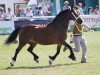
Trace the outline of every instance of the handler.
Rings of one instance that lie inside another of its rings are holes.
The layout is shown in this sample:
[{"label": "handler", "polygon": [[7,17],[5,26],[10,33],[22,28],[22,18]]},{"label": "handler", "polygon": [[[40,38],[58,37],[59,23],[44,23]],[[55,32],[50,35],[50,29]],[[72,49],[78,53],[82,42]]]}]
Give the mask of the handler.
[{"label": "handler", "polygon": [[[83,22],[81,18],[78,18],[75,23],[74,20],[72,24],[71,22],[72,33],[73,37],[72,40],[73,38],[73,42],[75,46],[75,48],[72,48],[74,52],[79,52],[80,50],[80,45],[82,48],[82,54],[81,63],[86,63],[87,57],[86,58],[87,47],[86,42],[83,36],[81,35],[83,35],[82,30],[82,28],[83,26],[90,30],[91,30],[90,27],[82,23]],[[67,51],[65,50],[68,48],[64,47],[63,51]],[[73,23],[74,23],[74,24],[73,25]]]}]

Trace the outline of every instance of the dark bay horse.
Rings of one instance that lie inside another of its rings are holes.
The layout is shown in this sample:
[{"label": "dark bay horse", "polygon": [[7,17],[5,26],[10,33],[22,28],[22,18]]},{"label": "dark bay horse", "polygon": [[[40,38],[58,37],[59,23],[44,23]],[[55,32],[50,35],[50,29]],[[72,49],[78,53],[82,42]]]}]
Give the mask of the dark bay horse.
[{"label": "dark bay horse", "polygon": [[55,55],[51,56],[48,57],[50,58],[49,62],[51,65],[52,61],[54,61],[59,54],[60,52],[61,46],[63,45],[69,48],[70,53],[69,58],[73,60],[76,60],[76,58],[72,50],[72,47],[67,43],[64,41],[67,39],[67,35],[66,32],[68,28],[69,20],[76,20],[76,17],[78,17],[78,14],[77,16],[72,8],[72,10],[66,9],[68,10],[64,10],[59,13],[50,24],[47,25],[47,27],[41,28],[35,28],[35,26],[31,24],[26,26],[23,26],[14,30],[8,38],[5,43],[6,44],[11,44],[17,37],[19,33],[19,44],[14,55],[14,57],[12,57],[12,61],[10,62],[11,66],[14,66],[14,61],[15,63],[18,54],[23,47],[28,43],[30,45],[28,49],[27,49],[33,56],[35,61],[38,63],[39,62],[38,58],[39,59],[38,55],[37,55],[33,52],[32,51],[34,47],[38,44],[45,45],[57,44],[57,53],[56,51]]}]

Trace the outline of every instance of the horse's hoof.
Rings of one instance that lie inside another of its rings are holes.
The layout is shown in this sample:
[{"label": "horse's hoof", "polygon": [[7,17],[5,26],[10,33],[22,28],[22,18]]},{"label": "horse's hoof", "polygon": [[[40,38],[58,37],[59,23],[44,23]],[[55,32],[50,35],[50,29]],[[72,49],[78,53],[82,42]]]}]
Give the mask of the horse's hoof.
[{"label": "horse's hoof", "polygon": [[51,58],[49,61],[50,66],[52,64],[53,60]]},{"label": "horse's hoof", "polygon": [[34,60],[38,63],[39,63],[39,59]]},{"label": "horse's hoof", "polygon": [[76,57],[73,56],[69,56],[69,58],[75,61],[76,61]]},{"label": "horse's hoof", "polygon": [[13,59],[11,59],[10,64],[12,67],[14,66],[15,62]]},{"label": "horse's hoof", "polygon": [[15,65],[11,63],[10,64],[12,68],[13,66]]}]

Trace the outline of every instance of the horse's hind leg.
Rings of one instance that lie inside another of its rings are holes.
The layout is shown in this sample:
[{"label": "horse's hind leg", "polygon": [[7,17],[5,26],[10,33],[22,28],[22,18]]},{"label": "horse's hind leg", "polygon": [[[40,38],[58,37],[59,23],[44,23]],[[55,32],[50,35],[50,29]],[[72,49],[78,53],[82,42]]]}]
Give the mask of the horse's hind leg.
[{"label": "horse's hind leg", "polygon": [[64,42],[63,46],[64,44],[64,46],[69,48],[70,52],[69,58],[73,60],[76,60],[76,58],[72,50],[72,48],[68,43]]},{"label": "horse's hind leg", "polygon": [[16,60],[17,56],[20,51],[25,45],[26,44],[19,44],[19,45],[16,50],[14,56],[14,58],[13,56],[10,63],[11,67],[12,65],[13,67]]},{"label": "horse's hind leg", "polygon": [[50,60],[49,61],[50,66],[54,60],[55,60],[58,55],[59,55],[60,51],[62,45],[57,44],[59,45],[57,45],[57,50],[54,56],[49,56]]},{"label": "horse's hind leg", "polygon": [[35,43],[29,43],[30,45],[28,49],[27,50],[33,55],[34,59],[37,63],[39,63],[39,59],[38,61],[39,57],[33,52],[32,51],[37,44]]}]

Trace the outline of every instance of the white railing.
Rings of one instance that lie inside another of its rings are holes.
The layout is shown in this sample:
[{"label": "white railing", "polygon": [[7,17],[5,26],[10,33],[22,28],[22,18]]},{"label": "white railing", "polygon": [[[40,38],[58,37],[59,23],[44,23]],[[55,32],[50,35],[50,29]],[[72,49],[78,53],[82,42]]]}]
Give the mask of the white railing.
[{"label": "white railing", "polygon": [[22,19],[33,20],[43,20],[50,19],[54,19],[56,17],[54,16],[34,16],[32,17],[18,17],[6,19],[2,18],[0,18],[0,21],[9,20],[18,20]]}]

